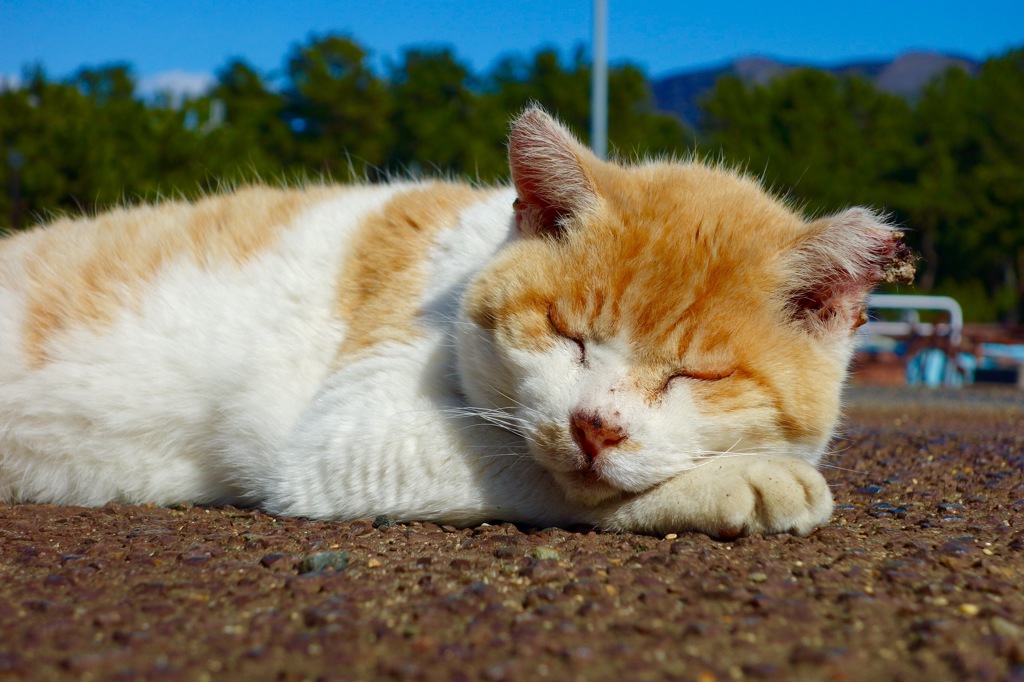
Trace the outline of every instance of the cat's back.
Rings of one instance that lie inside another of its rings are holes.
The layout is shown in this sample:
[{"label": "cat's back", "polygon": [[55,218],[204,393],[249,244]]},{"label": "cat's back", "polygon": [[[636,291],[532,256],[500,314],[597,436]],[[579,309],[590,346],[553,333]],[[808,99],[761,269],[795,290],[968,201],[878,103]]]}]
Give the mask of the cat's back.
[{"label": "cat's back", "polygon": [[[118,208],[92,217],[64,218],[0,240],[0,290],[5,299],[1,302],[8,322],[5,333],[5,348],[21,351],[20,364],[36,368],[65,357],[69,347],[61,342],[78,331],[101,336],[116,326],[116,322],[154,304],[154,294],[170,280],[216,274],[208,284],[225,284],[224,272],[243,272],[248,265],[282,255],[287,247],[283,238],[316,208],[353,191],[339,187],[318,186],[300,189],[248,187],[229,193],[206,197],[196,202],[178,201]],[[187,316],[191,305],[178,311]]]},{"label": "cat's back", "polygon": [[[309,295],[313,288],[331,297],[334,310],[348,325],[371,308],[369,298],[409,299],[414,285],[422,288],[422,266],[442,229],[451,225],[461,211],[486,193],[459,183],[406,183],[362,186],[320,185],[298,188],[252,186],[191,201],[173,201],[118,208],[92,217],[64,218],[0,239],[0,301],[6,322],[0,330],[2,345],[22,366],[39,367],[62,358],[69,348],[68,337],[80,332],[102,337],[113,331],[118,320],[174,305],[179,317],[188,317],[232,289],[234,295],[272,286],[295,299],[303,290],[310,305],[319,297]],[[262,307],[271,315],[274,296],[265,296]],[[180,292],[183,300],[161,300],[172,291]],[[375,301],[383,309],[396,303]]]},{"label": "cat's back", "polygon": [[[211,453],[257,451],[285,435],[328,373],[344,359],[395,337],[404,339],[429,281],[426,255],[462,212],[480,200],[483,192],[457,183],[398,183],[372,186],[250,187],[192,202],[178,201],[117,209],[94,217],[66,218],[0,240],[0,497],[86,503],[116,500],[230,499],[223,473],[210,464]],[[161,461],[159,481],[143,471]],[[21,481],[22,488],[11,490],[11,480]]]}]

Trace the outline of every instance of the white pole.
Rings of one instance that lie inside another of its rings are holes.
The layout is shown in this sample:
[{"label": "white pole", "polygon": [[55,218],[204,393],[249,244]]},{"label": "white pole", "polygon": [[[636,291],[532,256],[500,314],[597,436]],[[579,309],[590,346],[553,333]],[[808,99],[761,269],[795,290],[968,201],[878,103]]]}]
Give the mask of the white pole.
[{"label": "white pole", "polygon": [[593,0],[593,16],[594,14],[592,45],[593,58],[591,100],[591,145],[595,155],[602,159],[606,158],[607,146],[607,117],[608,95],[607,54],[607,0]]}]

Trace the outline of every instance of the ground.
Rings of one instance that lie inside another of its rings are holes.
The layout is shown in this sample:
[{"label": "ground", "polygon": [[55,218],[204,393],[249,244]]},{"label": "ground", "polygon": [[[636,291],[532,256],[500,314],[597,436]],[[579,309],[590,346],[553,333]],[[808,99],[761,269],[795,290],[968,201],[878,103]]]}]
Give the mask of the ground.
[{"label": "ground", "polygon": [[774,536],[722,542],[692,533],[661,537],[494,525],[463,529],[424,524],[389,526],[386,519],[331,523],[284,519],[232,508],[116,506],[92,509],[29,505],[0,506],[0,680],[406,679],[415,680],[851,680],[1024,680],[1024,396],[1019,392],[925,393],[859,390],[852,393],[849,415],[826,472],[838,504],[831,524],[808,537]]}]

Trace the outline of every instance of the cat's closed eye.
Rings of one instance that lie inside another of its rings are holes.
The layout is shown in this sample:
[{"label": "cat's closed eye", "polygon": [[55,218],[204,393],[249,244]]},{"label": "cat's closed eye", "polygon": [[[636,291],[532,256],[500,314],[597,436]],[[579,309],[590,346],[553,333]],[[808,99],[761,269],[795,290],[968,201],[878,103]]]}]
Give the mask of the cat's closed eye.
[{"label": "cat's closed eye", "polygon": [[553,304],[548,307],[547,318],[552,329],[557,335],[567,340],[572,342],[577,346],[579,354],[578,359],[579,364],[583,365],[587,365],[587,358],[586,345],[582,337],[571,332],[563,320],[559,317]]},{"label": "cat's closed eye", "polygon": [[662,387],[662,391],[667,391],[676,380],[689,380],[704,383],[711,383],[727,379],[735,374],[735,369],[705,370],[684,369],[677,370],[668,376],[665,380]]}]

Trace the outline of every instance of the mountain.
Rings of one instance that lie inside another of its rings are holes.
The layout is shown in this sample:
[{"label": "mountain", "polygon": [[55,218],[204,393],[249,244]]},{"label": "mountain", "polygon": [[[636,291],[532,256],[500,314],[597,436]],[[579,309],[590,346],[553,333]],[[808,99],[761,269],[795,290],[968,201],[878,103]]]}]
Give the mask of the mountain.
[{"label": "mountain", "polygon": [[718,78],[728,75],[735,76],[748,83],[762,85],[793,70],[803,68],[815,68],[840,76],[860,75],[873,82],[880,90],[910,99],[916,97],[926,85],[952,68],[962,69],[973,75],[980,67],[980,63],[968,58],[932,52],[908,52],[892,60],[865,61],[823,66],[781,61],[766,57],[747,57],[708,68],[678,73],[653,81],[652,88],[656,106],[660,110],[676,114],[689,125],[700,128],[700,99],[712,90]]}]

